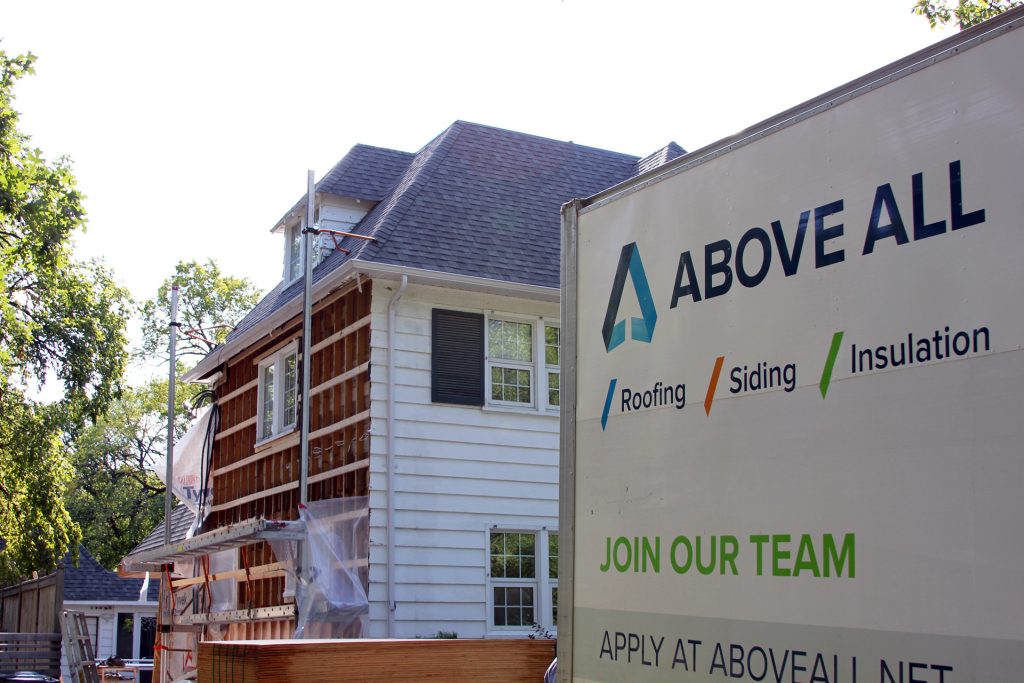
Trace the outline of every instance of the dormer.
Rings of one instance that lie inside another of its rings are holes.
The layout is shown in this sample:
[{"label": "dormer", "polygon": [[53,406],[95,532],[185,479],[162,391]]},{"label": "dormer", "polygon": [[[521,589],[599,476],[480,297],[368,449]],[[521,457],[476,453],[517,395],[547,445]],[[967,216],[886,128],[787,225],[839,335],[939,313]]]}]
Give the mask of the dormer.
[{"label": "dormer", "polygon": [[[315,225],[320,228],[348,232],[352,232],[354,228],[376,203],[371,201],[325,194],[318,194],[315,199],[314,214]],[[283,279],[285,287],[301,278],[304,272],[302,231],[305,226],[305,202],[301,202],[282,218],[272,231],[284,235],[283,264]],[[327,234],[323,234],[312,241],[313,265],[314,269],[334,251],[340,241]]]}]

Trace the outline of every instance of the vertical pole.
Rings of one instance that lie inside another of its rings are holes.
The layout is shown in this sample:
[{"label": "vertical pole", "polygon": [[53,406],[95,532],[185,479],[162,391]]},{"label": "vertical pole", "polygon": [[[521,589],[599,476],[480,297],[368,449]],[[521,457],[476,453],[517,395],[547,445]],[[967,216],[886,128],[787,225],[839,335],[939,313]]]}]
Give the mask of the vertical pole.
[{"label": "vertical pole", "polygon": [[176,340],[178,301],[178,284],[173,284],[171,291],[171,311],[169,329],[169,383],[168,406],[166,473],[165,481],[166,485],[164,510],[165,514],[164,544],[171,544],[171,515],[173,494],[172,490],[175,404],[176,362]]},{"label": "vertical pole", "polygon": [[300,504],[304,505],[308,498],[307,488],[308,470],[310,408],[308,398],[310,386],[311,362],[312,274],[312,235],[315,231],[314,224],[314,209],[315,187],[313,170],[309,170],[307,177],[307,202],[305,226],[303,231],[302,254],[304,265],[303,336],[302,367],[300,454],[299,497]]},{"label": "vertical pole", "polygon": [[[168,546],[171,542],[171,515],[173,495],[172,489],[173,475],[174,428],[175,406],[176,368],[176,335],[178,324],[177,318],[179,289],[177,284],[173,284],[171,291],[171,310],[169,328],[169,384],[168,403],[167,444],[165,478],[165,502],[164,509],[165,515],[164,544]],[[161,657],[159,675],[160,681],[166,682],[169,678],[168,662]],[[169,590],[166,599],[170,601]],[[173,606],[168,612],[173,613]]]},{"label": "vertical pole", "polygon": [[[314,172],[309,170],[307,176],[307,206],[302,242],[302,256],[304,263],[304,280],[302,350],[301,364],[302,370],[301,402],[299,406],[300,442],[299,505],[304,506],[308,500],[307,482],[308,476],[310,412],[309,397],[311,365],[312,291],[312,236],[315,232],[314,223],[314,209],[315,191]],[[311,563],[308,535],[304,535],[304,539],[297,542],[297,566],[296,627],[301,627],[309,616],[302,613],[303,600],[299,598],[311,573],[307,569]]]}]

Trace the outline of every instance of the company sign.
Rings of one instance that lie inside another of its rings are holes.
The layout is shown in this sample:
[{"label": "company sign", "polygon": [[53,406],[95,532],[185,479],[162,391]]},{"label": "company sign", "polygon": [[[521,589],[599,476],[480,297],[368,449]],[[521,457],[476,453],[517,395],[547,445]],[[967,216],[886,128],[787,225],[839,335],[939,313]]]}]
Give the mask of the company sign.
[{"label": "company sign", "polygon": [[992,69],[1024,56],[1023,32],[1012,31],[707,162],[581,211],[577,217],[575,425],[572,669],[574,681],[768,681],[796,683],[916,683],[1019,680],[1024,663],[1024,544],[1015,542],[1024,512],[1024,314],[1024,192],[1024,70]]}]

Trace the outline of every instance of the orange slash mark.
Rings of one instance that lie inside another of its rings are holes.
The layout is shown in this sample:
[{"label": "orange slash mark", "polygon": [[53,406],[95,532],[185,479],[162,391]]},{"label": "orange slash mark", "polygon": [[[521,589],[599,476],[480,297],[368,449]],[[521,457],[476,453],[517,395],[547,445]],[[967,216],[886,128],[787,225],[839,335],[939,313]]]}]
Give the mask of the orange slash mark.
[{"label": "orange slash mark", "polygon": [[705,412],[709,417],[710,414],[715,392],[724,361],[725,356],[719,356],[716,360],[704,403]]}]

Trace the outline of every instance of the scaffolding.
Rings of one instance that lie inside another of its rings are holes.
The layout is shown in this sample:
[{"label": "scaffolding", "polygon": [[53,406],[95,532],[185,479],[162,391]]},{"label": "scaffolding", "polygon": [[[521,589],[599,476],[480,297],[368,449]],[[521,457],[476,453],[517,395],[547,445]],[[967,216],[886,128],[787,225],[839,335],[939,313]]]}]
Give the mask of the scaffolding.
[{"label": "scaffolding", "polygon": [[[163,578],[158,615],[158,640],[153,661],[162,683],[170,680],[171,656],[180,653],[183,658],[174,675],[196,667],[199,640],[244,637],[310,637],[317,635],[359,637],[369,607],[363,580],[368,578],[369,364],[369,288],[358,282],[327,294],[314,308],[312,300],[312,259],[304,257],[305,279],[300,333],[301,389],[298,393],[297,430],[254,449],[253,392],[257,391],[260,359],[291,342],[275,334],[224,364],[214,380],[223,387],[216,399],[226,423],[212,428],[204,445],[206,468],[199,474],[201,497],[199,525],[216,528],[183,540],[171,540],[169,503],[163,544],[126,557],[121,568],[127,572],[158,572]],[[312,254],[312,236],[327,233],[338,248],[337,237],[374,238],[314,226],[314,182],[309,172],[303,254]],[[173,470],[173,442],[168,443],[166,482],[169,502]],[[172,304],[169,346],[173,359],[177,321],[175,300]],[[204,497],[227,489],[225,499]],[[170,373],[171,393],[175,382],[173,361]],[[299,521],[284,520],[298,510]]]}]

